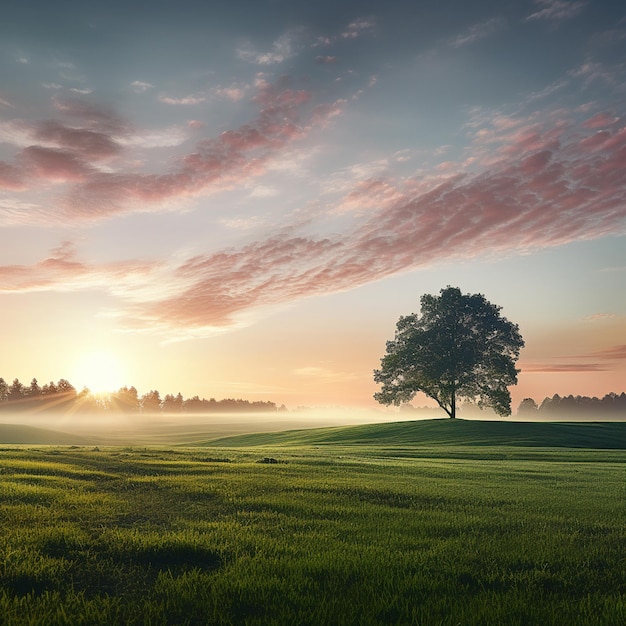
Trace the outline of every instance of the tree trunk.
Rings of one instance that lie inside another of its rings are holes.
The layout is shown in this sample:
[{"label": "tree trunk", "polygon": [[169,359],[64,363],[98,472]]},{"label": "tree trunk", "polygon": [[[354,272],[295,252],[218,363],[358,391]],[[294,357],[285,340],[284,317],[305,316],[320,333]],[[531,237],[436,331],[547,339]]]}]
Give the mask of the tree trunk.
[{"label": "tree trunk", "polygon": [[451,405],[450,418],[455,420],[456,416],[456,396],[455,391],[453,388],[451,399]]}]

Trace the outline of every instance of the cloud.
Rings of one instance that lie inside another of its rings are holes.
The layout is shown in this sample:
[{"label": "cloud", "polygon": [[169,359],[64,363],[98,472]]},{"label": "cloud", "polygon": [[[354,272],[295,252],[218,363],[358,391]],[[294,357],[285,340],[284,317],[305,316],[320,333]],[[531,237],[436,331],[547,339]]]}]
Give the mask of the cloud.
[{"label": "cloud", "polygon": [[535,4],[542,8],[528,16],[526,19],[527,21],[538,20],[564,20],[572,18],[580,14],[589,2],[582,0],[569,1],[563,0],[535,0]]},{"label": "cloud", "polygon": [[75,98],[71,99],[65,98],[55,95],[52,101],[56,110],[69,118],[81,120],[88,128],[112,134],[124,134],[130,130],[130,125],[120,116],[112,110],[100,105],[94,104],[84,99],[79,99]]},{"label": "cloud", "polygon": [[167,96],[162,95],[158,96],[158,101],[171,105],[182,105],[187,106],[200,104],[206,102],[206,97],[202,96],[194,96],[190,95],[178,98],[169,97]]},{"label": "cloud", "polygon": [[147,148],[178,146],[187,139],[187,132],[176,126],[153,130],[148,129],[140,131],[129,130],[122,132],[103,132],[83,127],[70,126],[55,120],[34,121],[18,119],[0,123],[0,140],[23,148],[30,147],[65,149],[76,157],[90,162],[106,160],[122,154],[125,147],[136,146]]},{"label": "cloud", "polygon": [[[520,364],[521,372],[530,373],[575,373],[598,372],[611,371],[613,367],[612,362],[626,360],[626,344],[612,346],[603,350],[584,354],[565,357],[568,362],[531,364]],[[596,320],[596,315],[591,317]]]},{"label": "cloud", "polygon": [[[596,358],[610,360],[626,360],[626,344],[612,346],[603,350],[592,353],[588,356],[592,356]],[[586,358],[586,355],[579,357],[582,358]]]},{"label": "cloud", "polygon": [[19,191],[25,188],[25,182],[23,174],[17,167],[3,161],[0,161],[0,189],[15,191]]},{"label": "cloud", "polygon": [[609,85],[616,85],[618,81],[615,74],[611,70],[607,69],[604,65],[598,62],[588,60],[579,67],[572,70],[567,74],[574,78],[578,78],[582,80],[582,87],[586,90],[592,83],[599,82]]},{"label": "cloud", "polygon": [[[97,118],[93,124],[95,130],[71,127],[55,120],[35,121],[16,119],[0,124],[0,139],[23,149],[17,154],[14,164],[4,163],[0,164],[0,188],[19,190],[25,188],[27,181],[31,186],[34,181],[50,181],[58,183],[76,183],[86,180],[88,176],[96,171],[94,164],[114,157],[122,151],[122,146],[107,133],[97,130],[98,126],[112,126],[109,119],[104,124]],[[113,126],[120,125],[116,121]]]},{"label": "cloud", "polygon": [[70,242],[65,242],[51,252],[50,256],[31,266],[19,265],[0,266],[0,293],[18,293],[40,291],[54,291],[69,292],[81,289],[96,289],[110,290],[112,284],[117,284],[116,289],[127,289],[130,294],[131,285],[146,282],[152,272],[159,268],[159,264],[138,261],[118,262],[94,266],[78,260],[74,245]]},{"label": "cloud", "polygon": [[200,193],[209,189],[218,190],[227,188],[263,173],[268,163],[291,143],[306,136],[314,126],[323,124],[337,114],[341,103],[326,107],[307,107],[313,97],[309,91],[291,89],[286,78],[277,85],[259,79],[253,101],[261,110],[255,120],[236,129],[226,131],[217,137],[200,140],[195,147],[195,151],[181,158],[178,170],[160,174],[98,173],[72,189],[65,211],[74,218],[102,217],[130,210],[150,210],[150,204]]},{"label": "cloud", "polygon": [[555,138],[551,129],[521,128],[516,134],[520,146],[509,146],[498,163],[477,174],[457,174],[428,181],[410,178],[400,182],[382,178],[362,181],[339,202],[338,206],[363,213],[366,219],[350,233],[321,238],[283,233],[234,250],[193,258],[179,268],[176,274],[190,284],[189,288],[149,307],[149,318],[177,327],[233,325],[240,314],[255,308],[278,305],[309,296],[347,290],[390,275],[454,258],[469,258],[487,255],[494,257],[624,232],[626,209],[626,171],[623,167],[623,155],[626,150],[626,130],[615,131],[600,139],[592,150],[586,142],[590,138],[581,130]]},{"label": "cloud", "polygon": [[265,185],[254,185],[251,192],[249,193],[249,197],[259,198],[263,198],[276,197],[280,195],[279,189]]},{"label": "cloud", "polygon": [[[377,25],[377,20],[373,17],[359,17],[347,24],[345,28],[337,34],[329,36],[327,35],[318,36],[311,45],[312,48],[323,47],[327,47],[332,45],[339,41],[354,40],[364,36],[370,36],[375,33]],[[335,58],[333,57],[317,57],[322,59],[327,58]]]},{"label": "cloud", "polygon": [[[189,138],[189,130],[182,127],[138,131],[114,111],[85,100],[52,98],[53,106],[64,119],[39,121],[14,119],[0,124],[0,139],[23,148],[12,162],[4,162],[0,170],[0,183],[5,189],[20,190],[27,182],[33,190],[45,181],[64,183],[63,194],[48,210],[51,217],[69,220],[98,219],[131,211],[148,211],[161,207],[166,200],[168,210],[176,210],[175,200],[203,193],[226,189],[260,175],[295,141],[306,137],[314,127],[325,125],[342,111],[345,101],[314,105],[311,91],[292,88],[290,78],[284,77],[273,84],[258,75],[250,102],[258,109],[257,117],[238,127],[198,141],[192,150],[174,160],[169,170],[152,173],[139,173],[124,160],[129,149],[179,146]],[[200,122],[192,121],[187,128],[202,129]],[[32,213],[34,220],[40,221],[45,212]]]},{"label": "cloud", "polygon": [[217,97],[224,98],[230,100],[234,102],[238,102],[244,99],[246,95],[248,90],[247,86],[240,86],[232,85],[229,87],[216,87],[213,92]]},{"label": "cloud", "polygon": [[349,23],[345,30],[341,33],[340,37],[344,39],[355,39],[366,34],[372,34],[376,27],[376,20],[372,17],[360,17]]},{"label": "cloud", "polygon": [[617,318],[617,314],[607,313],[596,313],[598,314],[593,314],[582,318],[583,321],[596,321],[609,319],[613,319]]},{"label": "cloud", "polygon": [[292,57],[298,52],[301,47],[300,40],[302,32],[300,29],[294,29],[287,32],[274,41],[270,49],[264,52],[259,51],[249,42],[240,45],[236,52],[238,58],[245,61],[258,65],[267,66],[279,64]]},{"label": "cloud", "polygon": [[326,55],[320,55],[315,58],[315,63],[321,65],[334,65],[338,63],[338,57],[334,56]]},{"label": "cloud", "polygon": [[473,25],[465,31],[456,37],[451,41],[451,45],[456,48],[467,46],[487,37],[496,32],[503,29],[507,22],[501,18],[493,18],[483,22]]},{"label": "cloud", "polygon": [[608,127],[614,127],[621,119],[609,112],[601,112],[594,115],[590,118],[584,122],[584,126],[590,129],[597,130],[604,129]]},{"label": "cloud", "polygon": [[[120,297],[120,324],[138,320],[155,332],[200,336],[253,319],[256,315],[302,298],[346,290],[396,274],[450,260],[488,256],[492,258],[625,232],[626,206],[626,127],[609,112],[594,113],[577,122],[562,110],[543,120],[497,116],[472,126],[472,168],[462,166],[403,177],[390,175],[388,161],[351,169],[349,177],[322,190],[315,220],[296,216],[279,231],[237,248],[210,252],[180,261],[155,264],[142,273],[145,263],[130,260],[119,267],[121,279],[111,281],[112,266],[94,267],[66,255],[31,267],[1,268],[14,288],[66,289],[96,284]],[[255,118],[237,128],[201,140],[168,171],[146,174],[126,170],[106,172],[97,169],[98,160],[119,149],[110,137],[136,132],[112,111],[86,103],[61,103],[59,110],[81,129],[59,122],[39,122],[19,131],[40,135],[41,145],[27,145],[14,162],[0,165],[0,183],[13,188],[38,180],[69,181],[64,212],[55,214],[71,223],[90,217],[102,217],[131,210],[149,210],[159,203],[245,183],[267,170],[273,161],[291,153],[292,144],[341,110],[342,102],[316,106],[311,91],[295,89],[287,78],[272,84],[259,76],[252,102],[259,110]],[[587,355],[588,367],[617,358],[608,353]],[[15,221],[15,206],[0,210],[5,220]],[[327,227],[334,219],[344,224],[339,231]],[[244,222],[231,226],[244,229]]]},{"label": "cloud", "polygon": [[523,373],[578,373],[599,372],[606,371],[608,369],[596,363],[575,364],[563,363],[561,364],[536,364],[520,365],[520,368]]},{"label": "cloud", "polygon": [[5,97],[0,94],[0,106],[6,107],[9,108],[14,109],[15,107],[10,101],[9,99]]},{"label": "cloud", "polygon": [[96,131],[69,127],[53,120],[49,120],[33,125],[29,130],[33,139],[39,143],[71,151],[91,160],[98,160],[114,156],[121,151],[120,145],[108,134]]},{"label": "cloud", "polygon": [[22,151],[19,158],[33,176],[51,181],[66,182],[79,182],[85,179],[91,170],[85,162],[70,152],[63,150],[47,148],[36,146],[29,146]]},{"label": "cloud", "polygon": [[139,94],[144,93],[150,89],[154,88],[154,84],[142,81],[136,80],[131,83],[131,88],[135,93]]}]

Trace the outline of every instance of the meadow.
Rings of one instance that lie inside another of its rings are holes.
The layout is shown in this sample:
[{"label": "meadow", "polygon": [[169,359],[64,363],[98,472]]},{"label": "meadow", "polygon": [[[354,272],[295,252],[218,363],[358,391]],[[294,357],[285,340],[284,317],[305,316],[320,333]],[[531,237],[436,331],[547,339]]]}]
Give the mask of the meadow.
[{"label": "meadow", "polygon": [[0,452],[0,625],[109,624],[421,624],[425,625],[510,624],[618,625],[626,622],[626,424],[522,424],[431,420],[426,421],[242,435],[166,446],[4,445]]}]

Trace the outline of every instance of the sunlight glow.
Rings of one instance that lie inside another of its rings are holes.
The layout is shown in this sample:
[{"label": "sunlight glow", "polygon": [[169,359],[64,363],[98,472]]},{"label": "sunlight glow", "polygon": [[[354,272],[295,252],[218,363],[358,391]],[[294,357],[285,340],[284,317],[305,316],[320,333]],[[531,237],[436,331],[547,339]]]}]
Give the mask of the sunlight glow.
[{"label": "sunlight glow", "polygon": [[116,391],[127,383],[125,380],[125,371],[120,359],[110,352],[106,351],[94,351],[86,354],[81,357],[77,365],[75,378],[80,384],[79,388],[85,386],[93,393],[104,393]]}]

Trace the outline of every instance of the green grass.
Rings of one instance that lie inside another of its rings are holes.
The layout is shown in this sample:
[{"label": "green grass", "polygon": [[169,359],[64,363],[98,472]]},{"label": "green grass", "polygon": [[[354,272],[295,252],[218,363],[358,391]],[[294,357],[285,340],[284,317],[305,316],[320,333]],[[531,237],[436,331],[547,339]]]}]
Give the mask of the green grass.
[{"label": "green grass", "polygon": [[41,444],[54,445],[87,444],[88,440],[78,435],[58,431],[51,429],[43,428],[20,424],[0,424],[0,441],[3,444]]},{"label": "green grass", "polygon": [[255,433],[211,440],[209,445],[240,446],[252,446],[272,444],[309,445],[337,444],[391,446],[494,446],[583,448],[606,449],[626,449],[626,422],[528,422],[456,420],[443,419],[439,420],[408,421],[327,428],[293,430],[280,433]]},{"label": "green grass", "polygon": [[[519,624],[616,625],[626,623],[626,451],[556,447],[539,447],[534,429],[524,446],[486,444],[475,424],[422,422],[399,425],[330,429],[220,441],[219,445],[168,450],[148,448],[102,448],[6,447],[0,451],[0,625],[33,624],[164,624]],[[586,432],[595,437],[608,432],[600,425]],[[493,435],[504,439],[513,432],[501,430]],[[578,442],[579,430],[565,431]],[[279,462],[260,463],[267,456]]]}]

